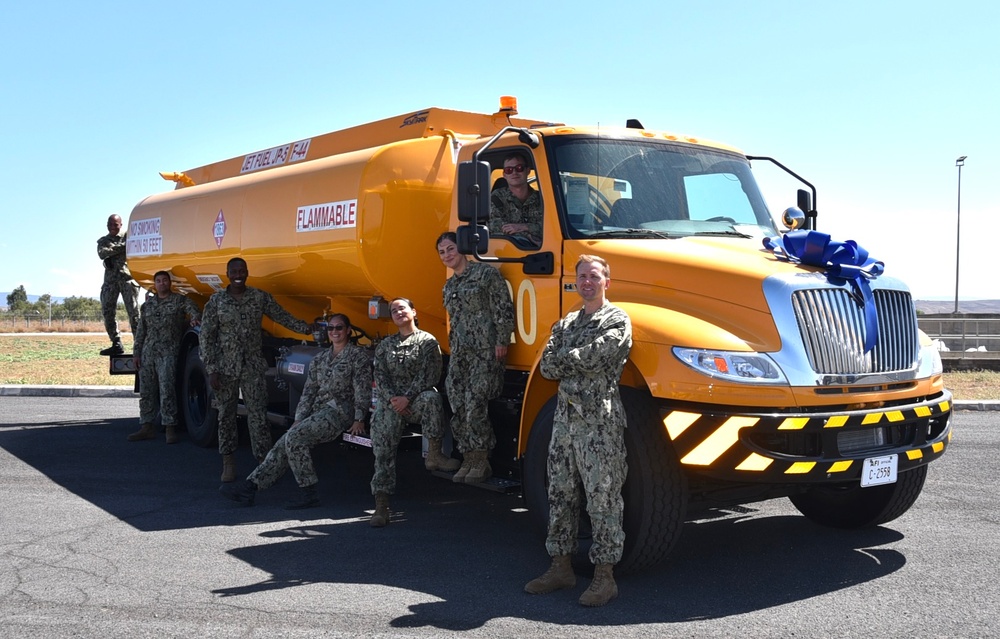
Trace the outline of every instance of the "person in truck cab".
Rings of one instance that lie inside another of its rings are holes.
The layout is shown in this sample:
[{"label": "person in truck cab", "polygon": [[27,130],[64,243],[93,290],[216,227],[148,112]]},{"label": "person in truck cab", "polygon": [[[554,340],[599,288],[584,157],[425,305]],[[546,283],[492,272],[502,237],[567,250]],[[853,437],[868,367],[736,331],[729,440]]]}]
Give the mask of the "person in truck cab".
[{"label": "person in truck cab", "polygon": [[529,186],[527,178],[530,169],[527,158],[521,151],[515,151],[505,157],[503,164],[503,175],[507,185],[494,190],[491,195],[489,230],[491,235],[507,235],[522,240],[533,247],[541,246],[542,228],[542,202],[539,192]]}]

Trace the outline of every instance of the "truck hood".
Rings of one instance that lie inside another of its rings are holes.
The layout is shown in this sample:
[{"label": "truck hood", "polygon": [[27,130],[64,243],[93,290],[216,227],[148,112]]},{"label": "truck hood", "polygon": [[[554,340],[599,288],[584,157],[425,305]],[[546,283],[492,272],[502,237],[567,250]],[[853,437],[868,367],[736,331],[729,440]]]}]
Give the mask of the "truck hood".
[{"label": "truck hood", "polygon": [[749,349],[766,352],[779,350],[781,341],[763,292],[763,282],[767,277],[781,273],[812,272],[819,269],[798,266],[777,260],[772,253],[763,248],[760,240],[730,237],[693,236],[674,239],[604,239],[567,242],[565,282],[573,282],[576,275],[572,271],[579,254],[590,253],[605,257],[611,265],[611,285],[607,295],[612,302],[630,304],[631,308],[648,307],[649,313],[643,313],[638,326],[634,325],[636,340],[645,337],[660,343],[744,350]]}]

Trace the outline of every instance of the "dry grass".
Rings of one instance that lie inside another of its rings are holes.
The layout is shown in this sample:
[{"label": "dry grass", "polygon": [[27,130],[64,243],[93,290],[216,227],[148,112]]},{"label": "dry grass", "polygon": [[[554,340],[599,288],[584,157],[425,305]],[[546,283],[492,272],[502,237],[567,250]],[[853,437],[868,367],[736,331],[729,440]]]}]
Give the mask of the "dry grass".
[{"label": "dry grass", "polygon": [[[97,353],[110,344],[101,324],[91,323],[90,329],[93,333],[30,335],[24,334],[0,335],[0,384],[57,385],[105,385],[130,386],[134,384],[134,377],[127,375],[109,375],[108,370],[108,359]],[[945,373],[945,383],[958,400],[1000,401],[1000,372],[988,371],[956,371]],[[125,333],[122,338],[126,350],[131,350],[132,334]]]},{"label": "dry grass", "polygon": [[[109,340],[102,327],[101,333],[47,334],[43,335],[29,334],[0,335],[0,384],[51,385],[100,385],[133,386],[135,381],[132,375],[109,375],[109,358],[99,355],[100,350],[109,346]],[[126,351],[131,350],[132,336],[126,333],[121,337]]]}]

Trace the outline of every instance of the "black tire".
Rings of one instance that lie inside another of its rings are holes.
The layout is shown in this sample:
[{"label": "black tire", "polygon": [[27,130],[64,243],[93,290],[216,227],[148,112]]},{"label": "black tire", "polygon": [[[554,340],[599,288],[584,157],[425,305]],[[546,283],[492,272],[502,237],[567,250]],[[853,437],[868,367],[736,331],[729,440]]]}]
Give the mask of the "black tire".
[{"label": "black tire", "polygon": [[218,434],[218,412],[211,404],[212,392],[204,365],[200,357],[199,347],[195,346],[187,352],[184,363],[179,399],[181,416],[191,441],[202,447],[210,447],[216,443]]},{"label": "black tire", "polygon": [[790,501],[807,518],[819,524],[833,528],[850,529],[876,526],[894,520],[906,512],[915,502],[919,496],[926,478],[927,466],[923,465],[899,475],[895,483],[871,487],[862,488],[859,482],[844,484],[814,486],[804,493],[790,497]]},{"label": "black tire", "polygon": [[[623,386],[621,390],[628,426],[624,432],[629,471],[623,488],[625,545],[622,559],[616,567],[616,573],[626,573],[653,567],[665,558],[680,537],[686,512],[687,484],[674,451],[667,439],[649,395]],[[535,420],[525,455],[523,477],[523,492],[533,524],[544,533],[548,523],[547,470],[548,451],[557,399],[553,397],[545,405]],[[589,533],[589,521],[581,522],[581,538]],[[581,543],[580,553],[586,553],[589,544]]]}]

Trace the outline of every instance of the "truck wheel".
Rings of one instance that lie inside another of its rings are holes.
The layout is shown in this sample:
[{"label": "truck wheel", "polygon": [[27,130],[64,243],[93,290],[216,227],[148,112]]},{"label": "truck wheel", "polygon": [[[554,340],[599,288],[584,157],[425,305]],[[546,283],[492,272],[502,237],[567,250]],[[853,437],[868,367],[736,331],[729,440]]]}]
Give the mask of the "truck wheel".
[{"label": "truck wheel", "polygon": [[[616,569],[616,573],[624,573],[652,567],[664,559],[680,537],[686,511],[687,484],[674,450],[669,444],[649,395],[623,386],[621,392],[628,425],[625,434],[628,474],[623,489],[624,507],[623,526],[625,534],[624,554]],[[553,397],[545,405],[534,422],[525,456],[523,491],[527,507],[535,526],[545,532],[548,523],[547,466],[548,451],[557,399]],[[587,534],[590,529],[586,514],[582,511],[581,533]],[[588,544],[581,544],[581,553],[585,555]]]},{"label": "truck wheel", "polygon": [[922,489],[927,473],[927,465],[899,474],[896,483],[864,488],[858,483],[814,486],[804,493],[790,497],[791,502],[804,516],[821,525],[837,528],[848,529],[875,526],[894,520],[906,512],[916,501]]},{"label": "truck wheel", "polygon": [[186,355],[181,385],[180,410],[190,439],[199,446],[210,447],[217,441],[218,429],[218,412],[211,404],[212,393],[200,354],[199,347],[195,346]]}]

